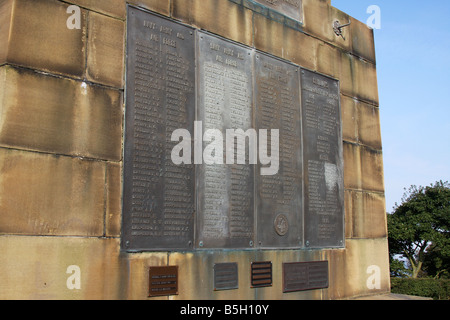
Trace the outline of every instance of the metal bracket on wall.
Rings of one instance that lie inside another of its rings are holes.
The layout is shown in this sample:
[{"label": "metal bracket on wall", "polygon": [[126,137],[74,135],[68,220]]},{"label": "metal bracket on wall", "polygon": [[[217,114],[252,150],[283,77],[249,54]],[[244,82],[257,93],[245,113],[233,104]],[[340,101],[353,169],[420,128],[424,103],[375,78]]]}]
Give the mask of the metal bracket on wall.
[{"label": "metal bracket on wall", "polygon": [[342,29],[345,27],[349,26],[351,23],[351,21],[348,21],[350,22],[344,25],[341,25],[339,21],[337,19],[333,24],[333,29],[336,35],[337,36],[341,36],[345,41],[345,37],[343,36]]}]

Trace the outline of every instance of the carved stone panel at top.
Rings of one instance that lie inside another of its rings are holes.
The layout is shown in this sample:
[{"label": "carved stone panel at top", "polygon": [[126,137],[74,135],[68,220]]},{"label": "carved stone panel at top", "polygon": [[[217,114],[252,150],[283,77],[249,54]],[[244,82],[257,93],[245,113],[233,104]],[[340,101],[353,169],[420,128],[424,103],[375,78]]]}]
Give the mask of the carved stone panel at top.
[{"label": "carved stone panel at top", "polygon": [[[250,164],[250,151],[252,144],[245,137],[245,133],[253,128],[252,91],[252,50],[227,40],[202,32],[198,32],[198,94],[197,119],[201,127],[197,128],[197,141],[204,141],[195,145],[197,153],[204,156],[197,160],[197,178],[198,201],[197,210],[196,240],[198,248],[253,248],[254,240],[254,166]],[[231,140],[227,142],[228,130],[234,130]],[[239,140],[246,141],[245,148],[239,148]]]},{"label": "carved stone panel at top", "polygon": [[302,0],[253,0],[256,2],[266,6],[287,16],[288,17],[301,22],[302,20]]},{"label": "carved stone panel at top", "polygon": [[[273,160],[278,162],[276,174],[263,175],[261,171],[261,164],[258,164],[256,172],[257,224],[258,246],[265,248],[294,248],[303,246],[302,185],[302,151],[299,71],[299,67],[271,56],[257,52],[255,58],[255,79],[256,121],[258,130],[266,130],[271,137],[267,143]],[[278,143],[278,159],[275,159],[275,150],[271,150],[273,142]],[[273,141],[272,130],[279,130],[279,141]]]},{"label": "carved stone panel at top", "polygon": [[304,218],[305,246],[311,248],[344,247],[344,202],[342,130],[339,81],[308,70],[302,69],[301,73],[304,152],[303,160],[304,166],[304,197],[305,203]]},{"label": "carved stone panel at top", "polygon": [[175,165],[171,159],[171,151],[177,143],[170,140],[174,130],[183,129],[193,132],[193,125],[195,118],[195,40],[194,29],[143,11],[129,7],[127,25],[127,67],[125,131],[122,249],[130,251],[181,249],[192,249],[194,238],[195,182],[194,165],[187,164]]}]

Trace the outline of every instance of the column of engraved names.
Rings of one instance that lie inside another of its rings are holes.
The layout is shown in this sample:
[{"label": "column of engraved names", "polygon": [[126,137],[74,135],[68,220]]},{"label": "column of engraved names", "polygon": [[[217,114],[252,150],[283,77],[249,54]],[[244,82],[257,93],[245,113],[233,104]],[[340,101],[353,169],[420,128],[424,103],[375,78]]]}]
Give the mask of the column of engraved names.
[{"label": "column of engraved names", "polygon": [[[227,168],[225,164],[204,164],[204,182],[205,187],[204,192],[203,231],[203,236],[208,239],[222,239],[228,237],[229,231],[229,218],[227,212],[228,191],[227,178]],[[225,86],[225,72],[224,68],[217,64],[206,62],[203,67],[204,73],[204,89],[203,93],[205,97],[204,104],[204,131],[218,129],[222,129],[223,125],[223,116],[225,104],[225,94],[223,90]]]},{"label": "column of engraved names", "polygon": [[163,88],[162,71],[159,65],[160,54],[158,45],[143,39],[137,39],[134,53],[136,62],[134,80],[134,150],[132,188],[131,236],[136,237],[157,237],[162,235],[162,231],[158,222],[160,218],[157,213],[159,205],[157,199],[162,198],[158,191],[162,189],[162,182],[159,171],[163,164],[165,142],[157,139],[159,127],[164,121],[163,116],[160,111],[163,102],[157,93]]},{"label": "column of engraved names", "polygon": [[171,139],[172,131],[182,128],[193,131],[195,96],[193,82],[195,77],[194,54],[195,47],[192,29],[131,7],[128,13],[127,76],[126,135],[125,143],[124,176],[124,211],[123,218],[124,224],[123,235],[127,249],[140,250],[178,248],[187,248],[193,239],[194,193],[193,188],[194,178],[192,165],[174,165],[171,160],[171,151],[175,144]]},{"label": "column of engraved names", "polygon": [[[258,238],[261,246],[292,247],[299,246],[301,239],[301,175],[302,171],[301,158],[301,130],[298,68],[286,62],[261,54],[257,54],[255,67],[257,71],[256,80],[257,104],[257,125],[259,129],[266,129],[270,134],[270,129],[278,129],[280,134],[279,139],[279,170],[277,174],[269,176],[257,176],[259,201],[258,214]],[[275,219],[281,215],[287,219],[284,231],[282,226],[274,226]],[[269,133],[268,144],[272,138]]]},{"label": "column of engraved names", "polygon": [[[235,140],[235,158],[231,167],[231,193],[230,238],[253,239],[253,226],[254,222],[253,209],[253,167],[249,163],[249,149],[238,148],[237,142]],[[235,65],[227,71],[227,80],[229,84],[230,104],[229,103],[230,123],[230,128],[235,129],[241,129],[245,131],[252,128],[251,95],[249,91],[249,87],[251,80],[248,75],[241,71]],[[237,160],[244,152],[245,164],[239,164]],[[233,57],[232,52],[228,53]]]},{"label": "column of engraved names", "polygon": [[342,143],[339,96],[339,90],[337,81],[306,70],[302,70],[303,108],[305,147],[305,167],[307,186],[305,193],[305,214],[306,238],[310,246],[341,246],[343,242],[343,193],[342,158]]},{"label": "column of engraved names", "polygon": [[[223,140],[220,145],[223,150],[223,164],[203,164],[203,171],[199,178],[200,182],[204,189],[200,198],[199,209],[199,239],[205,247],[247,247],[253,238],[253,190],[250,182],[253,178],[252,169],[248,162],[248,155],[246,155],[246,165],[238,164],[234,161],[226,158],[226,129],[241,129],[245,131],[251,127],[252,121],[251,103],[252,99],[251,76],[251,59],[246,50],[229,42],[207,34],[199,33],[200,69],[199,78],[199,119],[203,121],[203,133],[207,130],[217,130],[221,132]],[[204,150],[210,142],[204,142]],[[237,151],[235,146],[235,161]]]},{"label": "column of engraved names", "polygon": [[[188,240],[192,238],[194,213],[193,166],[184,164],[180,165],[176,165],[170,160],[173,148],[177,142],[171,142],[171,136],[174,131],[181,128],[192,128],[193,118],[187,116],[189,112],[187,103],[188,95],[194,93],[194,80],[193,75],[190,71],[193,67],[190,62],[176,52],[169,50],[165,53],[166,76],[165,77],[167,87],[166,90],[166,157],[164,175],[165,179],[164,192],[164,237],[180,237]],[[177,41],[183,41],[184,37],[191,36],[187,34],[177,33]],[[173,33],[172,29],[166,29],[166,33]],[[173,42],[170,46],[176,46],[177,42]]]}]

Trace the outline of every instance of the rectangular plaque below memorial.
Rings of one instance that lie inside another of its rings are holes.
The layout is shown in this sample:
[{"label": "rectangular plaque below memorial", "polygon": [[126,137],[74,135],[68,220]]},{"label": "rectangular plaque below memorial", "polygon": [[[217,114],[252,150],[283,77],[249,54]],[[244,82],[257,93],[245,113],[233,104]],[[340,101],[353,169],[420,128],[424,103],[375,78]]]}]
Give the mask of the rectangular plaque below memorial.
[{"label": "rectangular plaque below memorial", "polygon": [[195,36],[194,29],[150,13],[129,6],[127,22],[127,67],[124,158],[124,175],[122,249],[129,251],[138,251],[180,249],[192,249],[194,238],[195,182],[194,165],[175,165],[171,159],[171,151],[178,142],[171,142],[171,135],[177,129],[183,128],[192,133],[195,116]]},{"label": "rectangular plaque below memorial", "polygon": [[238,263],[219,263],[214,265],[214,291],[228,290],[239,289],[238,272]]},{"label": "rectangular plaque below memorial", "polygon": [[283,263],[283,292],[285,293],[311,290],[328,288],[329,284],[329,280],[328,261],[320,261],[316,262],[288,263]]},{"label": "rectangular plaque below memorial", "polygon": [[251,284],[252,288],[268,287],[272,286],[273,279],[272,274],[272,262],[268,261],[264,262],[253,262],[251,265]]},{"label": "rectangular plaque below memorial", "polygon": [[344,196],[343,161],[343,147],[339,81],[331,78],[302,68],[301,75],[302,99],[304,186],[304,218],[305,246],[311,248],[344,247]]},{"label": "rectangular plaque below memorial", "polygon": [[256,172],[257,214],[257,232],[258,246],[264,248],[297,248],[302,246],[303,239],[302,192],[302,146],[301,131],[300,88],[299,67],[261,52],[257,52],[255,58],[255,85],[256,107],[256,121],[258,130],[268,130],[268,150],[273,154],[271,147],[272,143],[271,130],[279,130],[279,144],[278,170],[275,174],[263,175],[262,168],[267,166],[258,165]]},{"label": "rectangular plaque below memorial", "polygon": [[254,0],[254,1],[274,10],[288,17],[301,22],[302,20],[302,0],[276,0],[278,1],[270,0]]},{"label": "rectangular plaque below memorial", "polygon": [[[252,52],[249,48],[204,32],[197,32],[198,54],[198,94],[197,115],[198,127],[195,147],[198,154],[204,155],[202,159],[196,159],[202,164],[197,166],[197,188],[198,192],[197,217],[197,248],[226,248],[239,249],[252,248],[254,243],[254,165],[249,164],[249,142],[243,151],[237,149],[237,139],[233,138],[233,144],[228,144],[226,140],[227,130],[241,130],[245,132],[253,127]],[[238,139],[244,136],[236,131]]]},{"label": "rectangular plaque below memorial", "polygon": [[178,266],[164,266],[160,267],[150,267],[149,272],[149,297],[167,296],[174,295],[178,295]]}]

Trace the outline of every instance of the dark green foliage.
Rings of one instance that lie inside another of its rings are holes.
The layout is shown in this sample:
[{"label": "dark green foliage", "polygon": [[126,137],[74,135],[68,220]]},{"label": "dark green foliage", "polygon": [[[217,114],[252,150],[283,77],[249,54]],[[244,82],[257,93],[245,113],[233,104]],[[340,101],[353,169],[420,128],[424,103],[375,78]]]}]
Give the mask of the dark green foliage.
[{"label": "dark green foliage", "polygon": [[[428,187],[421,187],[412,186],[405,194],[400,205],[396,205],[394,213],[388,216],[389,241],[391,264],[391,272],[393,276],[405,276],[414,278],[423,277],[430,277],[441,278],[448,277],[450,272],[450,183],[440,181]],[[405,264],[399,263],[399,256],[408,262]]]},{"label": "dark green foliage", "polygon": [[450,300],[450,280],[421,279],[411,279],[391,278],[391,292],[393,293],[400,294],[433,298],[435,300]]}]

